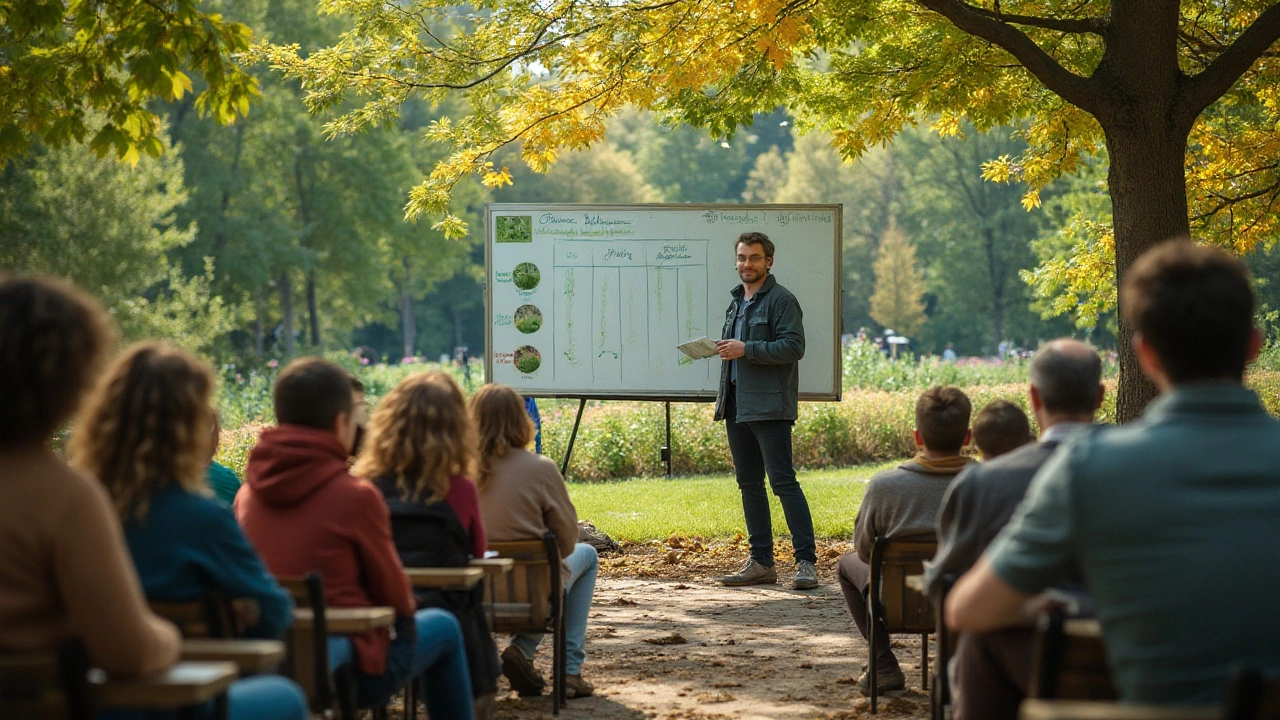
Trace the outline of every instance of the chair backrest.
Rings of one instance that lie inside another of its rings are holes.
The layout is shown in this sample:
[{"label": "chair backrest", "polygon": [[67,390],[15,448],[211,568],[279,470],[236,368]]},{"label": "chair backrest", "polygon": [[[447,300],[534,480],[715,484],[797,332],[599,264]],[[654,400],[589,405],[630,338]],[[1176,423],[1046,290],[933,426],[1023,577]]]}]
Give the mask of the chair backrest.
[{"label": "chair backrest", "polygon": [[929,598],[905,585],[907,576],[923,574],[923,562],[932,559],[936,553],[937,543],[933,541],[897,541],[877,536],[871,552],[869,597],[880,603],[880,613],[890,633],[929,633],[935,630],[935,620]]},{"label": "chair backrest", "polygon": [[509,558],[515,561],[511,571],[503,576],[486,583],[484,609],[494,632],[549,632],[553,628],[556,615],[561,612],[562,584],[560,558],[554,533],[547,533],[542,540],[503,542],[489,542],[489,549],[497,552],[499,557]]},{"label": "chair backrest", "polygon": [[149,602],[150,608],[156,614],[174,623],[185,638],[216,638],[221,639],[238,637],[237,620],[231,604],[221,592],[209,591],[202,599],[183,602]]},{"label": "chair backrest", "polygon": [[[310,609],[313,617],[311,628],[304,632],[294,629],[290,631],[289,656],[285,665],[291,671],[286,673],[302,686],[308,698],[314,699],[317,706],[328,709],[332,708],[334,699],[331,682],[325,595],[321,574],[316,571],[303,576],[277,576],[276,580],[286,592],[290,593],[297,607]],[[304,666],[309,657],[312,667]]]},{"label": "chair backrest", "polygon": [[1033,653],[1030,697],[1044,699],[1089,700],[1117,700],[1118,695],[1111,680],[1102,637],[1095,621],[1068,621],[1061,609],[1054,608],[1038,617],[1035,647]]},{"label": "chair backrest", "polygon": [[1266,679],[1261,671],[1251,666],[1235,670],[1229,683],[1223,709],[1222,720],[1280,720],[1280,674]]},{"label": "chair backrest", "polygon": [[95,714],[88,678],[89,666],[87,656],[80,642],[68,642],[55,651],[8,653],[0,653],[0,718],[7,720],[37,720],[54,719],[91,720]]}]

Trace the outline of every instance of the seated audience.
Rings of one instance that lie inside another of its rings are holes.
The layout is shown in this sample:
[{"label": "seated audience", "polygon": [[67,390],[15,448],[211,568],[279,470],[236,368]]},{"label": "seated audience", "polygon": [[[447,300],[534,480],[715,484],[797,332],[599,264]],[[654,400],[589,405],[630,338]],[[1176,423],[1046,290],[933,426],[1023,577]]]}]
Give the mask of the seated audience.
[{"label": "seated audience", "polygon": [[0,426],[0,561],[0,648],[10,651],[49,650],[73,638],[84,642],[91,664],[119,677],[145,676],[168,669],[179,659],[180,636],[175,626],[149,612],[110,497],[94,478],[61,462],[50,447],[53,434],[74,413],[114,340],[107,315],[95,301],[68,284],[53,279],[0,276]]},{"label": "seated audience", "polygon": [[972,438],[979,451],[984,462],[1008,453],[1035,440],[1031,432],[1028,418],[1023,410],[1013,403],[1003,400],[996,400],[983,407],[975,416],[972,425]]},{"label": "seated audience", "polygon": [[[356,476],[371,479],[385,497],[391,516],[392,537],[401,560],[406,567],[465,567],[471,558],[483,558],[486,544],[476,487],[469,477],[474,471],[476,452],[475,432],[462,391],[452,377],[439,371],[414,375],[403,380],[382,400],[372,418],[367,445],[353,471]],[[499,670],[497,650],[483,610],[483,585],[478,585],[470,591],[414,590],[418,607],[439,607],[454,613],[462,627],[476,705],[491,706]]]},{"label": "seated audience", "polygon": [[[258,621],[244,633],[251,637],[280,638],[292,621],[292,600],[268,574],[227,507],[210,496],[204,484],[213,418],[208,402],[215,383],[209,368],[182,350],[145,342],[126,351],[108,370],[88,402],[76,426],[71,452],[75,465],[98,478],[111,496],[144,590],[150,601],[197,601],[213,589],[227,597],[252,599],[258,607]],[[305,720],[309,715],[305,695],[297,684],[280,676],[260,676],[235,682],[227,693],[230,718],[275,718]]]},{"label": "seated audience", "polygon": [[1242,383],[1247,362],[1257,354],[1262,340],[1253,325],[1255,303],[1248,273],[1240,261],[1219,250],[1178,241],[1161,244],[1138,259],[1124,277],[1119,308],[1134,331],[1134,348],[1140,368],[1160,392],[1141,418],[1121,427],[1082,429],[1064,444],[1037,474],[1013,519],[951,593],[945,610],[950,627],[967,633],[1017,626],[1042,601],[1036,596],[1080,568],[1095,605],[1115,686],[1126,702],[1195,705],[1221,704],[1232,666],[1253,665],[1270,674],[1280,670],[1280,617],[1275,608],[1280,589],[1280,439],[1280,424]]},{"label": "seated audience", "polygon": [[300,576],[313,571],[322,573],[328,605],[335,607],[391,606],[397,615],[394,637],[385,628],[351,636],[356,666],[357,704],[362,707],[380,706],[411,679],[425,677],[427,710],[433,720],[471,719],[473,706],[460,626],[450,613],[437,609],[417,610],[410,585],[393,546],[388,509],[374,485],[359,481],[350,474],[347,462],[357,434],[358,414],[350,375],[337,366],[317,357],[293,360],[278,376],[274,390],[274,406],[278,425],[264,430],[248,461],[245,483],[234,502],[237,517],[272,572],[278,576]]},{"label": "seated audience", "polygon": [[[867,596],[870,580],[870,553],[877,535],[896,540],[934,541],[936,517],[946,488],[955,476],[975,461],[959,454],[970,438],[971,401],[958,387],[936,386],[924,392],[916,403],[913,436],[918,452],[912,460],[877,474],[869,480],[856,518],[854,536],[855,552],[842,556],[837,563],[838,577],[847,607],[864,639],[869,639]],[[877,687],[881,692],[905,688],[905,677],[891,648],[887,630],[882,624],[875,628],[878,671]],[[868,670],[859,677],[858,686],[865,694],[870,692],[870,676]]]},{"label": "seated audience", "polygon": [[[593,686],[581,676],[587,620],[595,588],[598,566],[597,552],[591,545],[579,543],[576,511],[568,496],[564,480],[554,462],[527,450],[535,435],[521,396],[508,386],[491,384],[483,387],[471,399],[470,410],[478,432],[480,460],[479,473],[480,504],[484,525],[493,541],[539,540],[549,531],[555,533],[562,558],[562,572],[566,594],[564,617],[566,640],[566,687],[569,698],[593,694]],[[517,634],[502,654],[502,671],[516,691],[523,695],[541,693],[546,681],[532,663],[542,634]]]},{"label": "seated audience", "polygon": [[205,479],[207,485],[218,500],[229,506],[234,502],[234,498],[240,487],[241,483],[234,471],[213,459],[216,455],[220,444],[220,435],[221,431],[220,416],[217,412],[212,411],[212,446],[210,450],[210,458]]},{"label": "seated audience", "polygon": [[[1037,444],[1026,445],[995,460],[970,467],[956,478],[946,493],[938,521],[939,551],[926,570],[925,581],[930,594],[945,575],[954,580],[968,571],[1014,513],[1034,475],[1065,439],[1078,430],[1089,426],[1103,399],[1102,364],[1095,348],[1073,339],[1061,339],[1049,343],[1031,360],[1028,392],[1031,406],[1042,433]],[[958,640],[953,701],[954,720],[1016,719],[1018,708],[1030,685],[1034,632],[1028,625],[989,633],[963,633]],[[974,434],[977,439],[980,421],[975,419]]]}]

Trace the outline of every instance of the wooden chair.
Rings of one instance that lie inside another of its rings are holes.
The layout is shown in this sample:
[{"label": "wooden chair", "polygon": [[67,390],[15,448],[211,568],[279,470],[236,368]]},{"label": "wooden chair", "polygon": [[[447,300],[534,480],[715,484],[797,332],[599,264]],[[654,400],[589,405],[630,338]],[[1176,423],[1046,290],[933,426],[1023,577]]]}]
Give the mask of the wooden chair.
[{"label": "wooden chair", "polygon": [[198,600],[182,602],[148,602],[152,612],[168,620],[177,626],[184,638],[215,638],[224,639],[237,637],[239,633],[238,621],[230,601],[221,592],[211,591]]},{"label": "wooden chair", "polygon": [[906,577],[923,573],[923,562],[936,556],[937,543],[933,541],[894,541],[877,535],[870,556],[870,581],[868,594],[869,646],[870,712],[877,713],[878,687],[877,649],[874,629],[877,623],[883,621],[890,634],[901,633],[919,634],[921,641],[921,675],[922,689],[928,691],[928,635],[934,631],[934,615],[927,597],[907,587]]},{"label": "wooden chair", "polygon": [[1266,679],[1258,668],[1246,667],[1234,671],[1229,683],[1222,714],[1222,720],[1280,720],[1280,675]]},{"label": "wooden chair", "polygon": [[276,577],[281,586],[292,595],[298,608],[309,610],[312,622],[306,627],[294,626],[288,634],[289,657],[286,661],[287,675],[299,683],[314,708],[327,717],[331,716],[336,699],[343,720],[356,720],[355,679],[353,663],[345,664],[331,672],[328,645],[329,630],[323,584],[320,573],[313,572],[301,577]]},{"label": "wooden chair", "polygon": [[81,643],[73,641],[64,644],[57,651],[9,653],[0,654],[0,717],[9,720],[51,720],[65,718],[73,720],[91,720],[96,714],[95,704],[88,679],[89,667],[87,655]]},{"label": "wooden chair", "polygon": [[553,637],[553,714],[558,714],[561,705],[566,702],[566,645],[564,619],[564,592],[559,551],[554,533],[547,533],[540,541],[490,542],[489,549],[497,552],[500,557],[515,560],[511,571],[486,584],[485,608],[493,631],[505,633],[551,633]]},{"label": "wooden chair", "polygon": [[945,600],[956,580],[955,575],[947,574],[939,578],[930,597],[930,602],[934,611],[937,657],[930,672],[932,679],[932,690],[930,694],[931,706],[931,720],[945,720],[945,708],[951,703],[949,683],[948,664],[955,652],[955,635],[945,624]]},{"label": "wooden chair", "polygon": [[1219,720],[1221,711],[1217,708],[1187,707],[1160,705],[1144,705],[1098,701],[1028,699],[1020,705],[1019,716],[1020,720]]},{"label": "wooden chair", "polygon": [[1061,609],[1055,608],[1044,613],[1038,618],[1029,696],[1038,699],[1091,700],[1117,700],[1118,695],[1112,683],[1100,629],[1095,620],[1067,620]]}]

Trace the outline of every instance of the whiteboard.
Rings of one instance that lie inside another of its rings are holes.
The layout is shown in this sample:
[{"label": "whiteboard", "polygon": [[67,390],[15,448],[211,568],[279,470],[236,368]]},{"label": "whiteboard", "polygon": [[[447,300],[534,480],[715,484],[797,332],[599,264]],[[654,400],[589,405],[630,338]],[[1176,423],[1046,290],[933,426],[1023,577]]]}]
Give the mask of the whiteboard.
[{"label": "whiteboard", "polygon": [[486,376],[491,381],[510,385],[526,396],[713,400],[716,396],[722,360],[689,360],[675,346],[705,336],[719,340],[733,288],[740,284],[735,265],[735,239],[745,231],[764,232],[776,245],[773,274],[801,303],[807,350],[799,365],[801,400],[840,400],[841,205],[636,205],[490,204],[486,206]]}]

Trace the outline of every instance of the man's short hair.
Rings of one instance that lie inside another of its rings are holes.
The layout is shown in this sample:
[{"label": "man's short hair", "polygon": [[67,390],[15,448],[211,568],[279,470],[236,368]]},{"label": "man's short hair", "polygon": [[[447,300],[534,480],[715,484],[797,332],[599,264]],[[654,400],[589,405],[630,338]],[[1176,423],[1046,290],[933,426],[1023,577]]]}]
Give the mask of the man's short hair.
[{"label": "man's short hair", "polygon": [[1030,384],[1035,387],[1046,411],[1051,414],[1092,415],[1097,409],[1099,387],[1101,383],[1102,371],[1101,359],[1096,352],[1080,353],[1050,343],[1035,354],[1029,369]]},{"label": "man's short hair", "polygon": [[1009,452],[1029,442],[1032,438],[1029,421],[1026,414],[1019,406],[1004,400],[996,400],[983,407],[974,418],[972,429],[974,442],[985,457],[992,458]]},{"label": "man's short hair", "polygon": [[1195,245],[1184,239],[1164,243],[1143,254],[1126,273],[1121,292],[1121,311],[1130,324],[1153,348],[1170,380],[1175,383],[1226,378],[1243,379],[1253,325],[1255,299],[1247,269],[1239,260],[1218,249]]},{"label": "man's short hair", "polygon": [[108,315],[94,299],[70,284],[53,278],[12,276],[0,273],[0,447],[10,448],[49,440],[54,432],[78,407],[85,392],[94,381],[99,365],[113,344],[115,336]]},{"label": "man's short hair", "polygon": [[278,423],[304,426],[324,430],[331,430],[338,415],[352,412],[352,375],[332,362],[316,357],[303,357],[290,362],[281,372],[276,381],[274,389],[274,407]]},{"label": "man's short hair", "polygon": [[927,390],[919,396],[915,409],[915,424],[927,448],[937,452],[958,453],[963,446],[968,432],[972,406],[968,397],[960,388],[952,386],[936,386]]},{"label": "man's short hair", "polygon": [[774,257],[775,247],[774,243],[765,234],[758,232],[747,232],[741,234],[735,243],[735,252],[738,244],[746,244],[751,245],[758,244],[762,246],[766,258],[770,258]]}]

